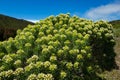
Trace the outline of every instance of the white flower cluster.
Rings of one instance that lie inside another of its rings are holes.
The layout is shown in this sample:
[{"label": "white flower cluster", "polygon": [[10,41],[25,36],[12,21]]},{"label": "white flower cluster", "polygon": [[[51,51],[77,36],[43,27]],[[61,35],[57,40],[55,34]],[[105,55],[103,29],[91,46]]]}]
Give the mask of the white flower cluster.
[{"label": "white flower cluster", "polygon": [[54,80],[53,76],[54,75],[50,74],[39,73],[37,77],[37,80]]},{"label": "white flower cluster", "polygon": [[22,68],[18,68],[14,71],[14,75],[18,76],[23,73],[24,73],[24,69]]},{"label": "white flower cluster", "polygon": [[16,60],[14,63],[14,64],[16,67],[20,67],[22,64],[21,60]]},{"label": "white flower cluster", "polygon": [[37,55],[33,55],[31,58],[27,59],[27,62],[25,62],[30,64],[32,62],[36,62],[37,61],[39,57]]},{"label": "white flower cluster", "polygon": [[8,55],[6,55],[2,58],[2,62],[3,60],[5,63],[9,63],[14,60]]},{"label": "white flower cluster", "polygon": [[9,71],[4,71],[0,73],[0,77],[2,78],[3,77],[7,77],[5,78],[9,77],[8,78],[12,76],[13,74],[13,70],[7,70]]},{"label": "white flower cluster", "polygon": [[39,73],[38,75],[34,74],[30,74],[27,79],[28,80],[54,80],[53,76],[54,75],[50,74]]}]

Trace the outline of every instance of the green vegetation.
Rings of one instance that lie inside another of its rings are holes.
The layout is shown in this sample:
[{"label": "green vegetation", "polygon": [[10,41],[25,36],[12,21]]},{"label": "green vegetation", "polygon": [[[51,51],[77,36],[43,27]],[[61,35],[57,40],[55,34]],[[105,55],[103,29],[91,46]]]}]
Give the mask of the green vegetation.
[{"label": "green vegetation", "polygon": [[114,37],[116,44],[114,48],[115,53],[116,55],[115,60],[118,67],[115,69],[113,69],[109,71],[105,71],[102,75],[102,76],[106,77],[107,80],[120,80],[120,20],[117,20],[109,22],[113,25],[114,34],[115,36]]},{"label": "green vegetation", "polygon": [[10,37],[15,37],[17,29],[22,29],[28,25],[29,24],[34,24],[34,23],[27,21],[19,19],[14,18],[0,14],[0,41],[2,41],[8,39]]},{"label": "green vegetation", "polygon": [[90,20],[82,19],[76,16],[71,16],[68,14],[61,14],[57,16],[51,16],[43,20],[42,20],[34,25],[30,25],[23,29],[22,31],[20,30],[17,31],[17,35],[15,38],[11,38],[7,41],[0,42],[0,79],[3,80],[56,80],[101,80],[105,78],[97,75],[104,71],[113,69],[115,66],[114,58],[115,56],[114,52],[113,47],[115,43],[113,36],[112,26],[106,22],[102,21],[94,22]]}]

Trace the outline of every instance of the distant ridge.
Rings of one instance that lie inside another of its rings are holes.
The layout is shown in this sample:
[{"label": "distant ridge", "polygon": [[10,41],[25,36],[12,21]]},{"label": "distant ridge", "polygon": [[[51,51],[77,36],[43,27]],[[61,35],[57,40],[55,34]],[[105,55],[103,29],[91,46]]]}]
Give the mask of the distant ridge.
[{"label": "distant ridge", "polygon": [[15,37],[17,29],[22,29],[28,25],[29,24],[33,25],[35,23],[21,19],[19,19],[8,16],[1,14],[0,15],[0,41],[2,41],[8,39],[10,37]]},{"label": "distant ridge", "polygon": [[110,22],[113,26],[115,28],[120,28],[120,20],[112,20],[114,21],[110,21]]},{"label": "distant ridge", "polygon": [[[113,27],[114,33],[115,36],[119,38],[117,39],[120,39],[120,20],[113,20],[115,21],[110,21],[110,25],[111,23]],[[120,41],[119,40],[119,42],[120,42]]]},{"label": "distant ridge", "polygon": [[35,24],[32,22],[21,19],[18,19],[8,16],[1,14],[0,15],[0,29],[1,27],[8,28],[23,28],[27,26],[29,24]]}]

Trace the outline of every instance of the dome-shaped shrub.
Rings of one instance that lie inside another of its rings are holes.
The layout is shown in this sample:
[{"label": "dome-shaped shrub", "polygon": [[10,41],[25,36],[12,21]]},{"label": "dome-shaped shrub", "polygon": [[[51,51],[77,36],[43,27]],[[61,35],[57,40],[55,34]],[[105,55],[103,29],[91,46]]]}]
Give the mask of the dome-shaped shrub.
[{"label": "dome-shaped shrub", "polygon": [[[43,20],[42,20],[34,25],[30,25],[22,30],[23,31],[19,30],[17,31],[17,35],[15,38],[11,38],[7,41],[0,42],[0,80],[97,80],[101,79],[96,74],[98,70],[102,69],[104,65],[102,62],[106,60],[106,61],[110,60],[114,57],[114,53],[108,54],[108,52],[110,52],[113,47],[114,43],[113,34],[111,27],[111,25],[104,21],[94,22],[90,20],[82,19],[78,17],[74,16],[73,17],[68,14],[61,14],[57,16],[51,16]],[[110,51],[106,52],[108,48]]]}]

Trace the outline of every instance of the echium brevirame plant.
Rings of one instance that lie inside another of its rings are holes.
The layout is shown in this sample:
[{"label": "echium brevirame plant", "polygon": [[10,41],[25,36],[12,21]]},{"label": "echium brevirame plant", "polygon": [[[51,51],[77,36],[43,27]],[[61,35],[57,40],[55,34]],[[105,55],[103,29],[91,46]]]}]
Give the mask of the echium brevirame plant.
[{"label": "echium brevirame plant", "polygon": [[[99,80],[100,78],[96,73],[101,72],[98,70],[102,70],[104,64],[100,65],[100,63],[104,62],[104,60],[108,60],[114,54],[108,55],[106,50],[108,49],[112,49],[114,44],[113,33],[111,25],[106,22],[102,21],[94,22],[90,20],[83,19],[76,16],[70,16],[70,14],[61,14],[57,16],[51,16],[43,20],[41,20],[34,25],[29,25],[21,31],[22,30],[17,30],[17,36],[14,38],[10,38],[6,41],[0,42],[0,80]],[[105,49],[101,49],[104,45]],[[100,49],[102,53],[99,53]]]}]

